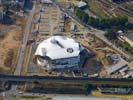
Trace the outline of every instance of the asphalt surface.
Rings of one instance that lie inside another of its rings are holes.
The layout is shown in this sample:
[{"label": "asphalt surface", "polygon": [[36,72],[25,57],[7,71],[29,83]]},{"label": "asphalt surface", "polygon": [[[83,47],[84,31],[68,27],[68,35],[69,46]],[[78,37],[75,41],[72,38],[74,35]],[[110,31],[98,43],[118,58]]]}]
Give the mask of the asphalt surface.
[{"label": "asphalt surface", "polygon": [[98,97],[100,98],[96,97],[89,96],[81,95],[54,95],[50,97],[53,97],[53,100],[62,100],[63,97],[63,100],[122,100],[118,98],[102,98]]},{"label": "asphalt surface", "polygon": [[[39,97],[38,100],[44,100],[44,98],[53,98],[53,100],[62,100],[63,97],[63,100],[122,100],[119,98],[108,98],[110,97],[106,98],[98,97],[94,97],[90,95],[78,95],[64,94],[51,94],[37,93],[25,93],[21,92],[19,93],[13,93],[14,96],[19,96],[17,97],[22,96],[27,96],[31,97],[36,96],[34,97]],[[14,100],[14,98],[13,98],[10,100]]]},{"label": "asphalt surface", "polygon": [[34,5],[32,10],[31,10],[30,14],[28,18],[28,20],[24,33],[24,35],[21,48],[20,49],[18,61],[14,74],[15,75],[20,75],[21,73],[21,71],[23,63],[24,58],[24,54],[26,47],[29,35],[30,31],[31,31],[32,23],[33,16],[35,12],[35,5]]}]

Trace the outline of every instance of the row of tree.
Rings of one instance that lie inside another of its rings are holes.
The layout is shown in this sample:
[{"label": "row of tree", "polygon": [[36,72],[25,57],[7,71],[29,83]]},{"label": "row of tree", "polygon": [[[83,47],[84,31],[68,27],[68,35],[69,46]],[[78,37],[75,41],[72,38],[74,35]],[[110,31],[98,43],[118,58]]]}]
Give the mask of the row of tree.
[{"label": "row of tree", "polygon": [[111,28],[115,26],[118,26],[123,27],[127,26],[128,22],[128,17],[124,16],[113,17],[109,18],[97,18],[91,17],[83,11],[80,9],[76,8],[75,11],[76,16],[83,22],[97,28],[102,29]]}]

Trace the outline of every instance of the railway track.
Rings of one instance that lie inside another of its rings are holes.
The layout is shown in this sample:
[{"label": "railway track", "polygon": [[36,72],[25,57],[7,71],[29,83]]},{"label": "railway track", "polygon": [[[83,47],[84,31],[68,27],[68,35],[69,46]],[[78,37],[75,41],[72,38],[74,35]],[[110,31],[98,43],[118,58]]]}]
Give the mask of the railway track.
[{"label": "railway track", "polygon": [[70,84],[68,83],[78,84],[76,83],[81,84],[88,84],[96,86],[110,86],[125,87],[133,87],[133,80],[132,78],[126,79],[127,78],[123,79],[109,78],[96,78],[80,77],[58,77],[50,76],[52,77],[48,76],[26,76],[10,75],[6,75],[0,74],[0,81],[10,82],[11,83],[13,82],[21,84],[21,83],[30,82],[47,82],[56,83],[54,82],[61,83],[66,83]]}]

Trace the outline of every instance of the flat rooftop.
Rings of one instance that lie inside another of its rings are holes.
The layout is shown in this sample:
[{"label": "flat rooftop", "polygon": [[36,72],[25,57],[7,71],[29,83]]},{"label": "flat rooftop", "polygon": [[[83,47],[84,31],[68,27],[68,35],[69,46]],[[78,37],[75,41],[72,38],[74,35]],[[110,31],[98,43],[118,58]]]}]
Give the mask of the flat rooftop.
[{"label": "flat rooftop", "polygon": [[111,66],[108,66],[106,70],[109,74],[116,72],[116,71],[121,69],[122,68],[126,67],[128,63],[129,62],[127,62],[121,58],[119,62]]}]

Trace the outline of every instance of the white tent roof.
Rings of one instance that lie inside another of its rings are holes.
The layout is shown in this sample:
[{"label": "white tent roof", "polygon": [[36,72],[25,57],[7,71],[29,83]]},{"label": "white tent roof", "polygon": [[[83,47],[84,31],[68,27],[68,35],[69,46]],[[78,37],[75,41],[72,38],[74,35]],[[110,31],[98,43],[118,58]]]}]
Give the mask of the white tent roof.
[{"label": "white tent roof", "polygon": [[67,58],[74,57],[78,56],[80,52],[83,48],[82,49],[79,45],[79,43],[72,39],[66,37],[60,36],[53,36],[51,37],[46,40],[45,40],[39,44],[35,53],[35,55],[46,56],[50,57],[52,59],[56,59]]}]

